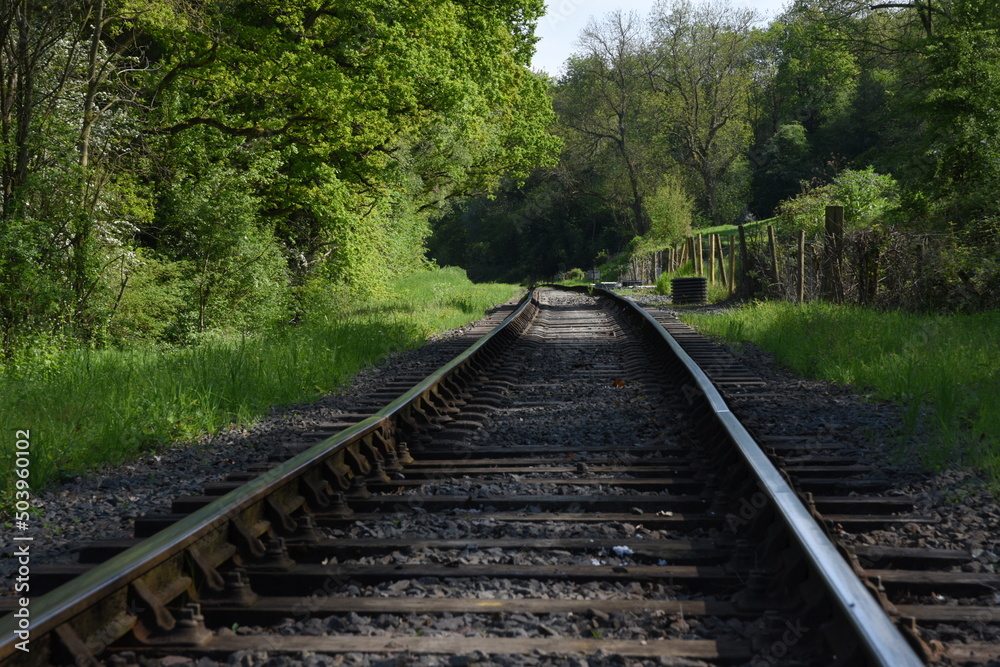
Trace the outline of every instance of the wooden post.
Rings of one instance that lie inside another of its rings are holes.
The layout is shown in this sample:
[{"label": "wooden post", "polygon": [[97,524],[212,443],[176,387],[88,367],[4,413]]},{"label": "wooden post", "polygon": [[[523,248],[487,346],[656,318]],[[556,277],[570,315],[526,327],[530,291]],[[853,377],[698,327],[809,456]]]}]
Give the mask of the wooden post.
[{"label": "wooden post", "polygon": [[688,253],[687,261],[689,261],[692,265],[692,272],[697,274],[697,265],[695,247],[695,240],[694,236],[688,238],[688,245],[687,249]]},{"label": "wooden post", "polygon": [[826,232],[825,247],[825,269],[824,273],[825,295],[838,303],[843,302],[842,265],[844,221],[844,206],[827,206],[825,221]]},{"label": "wooden post", "polygon": [[806,235],[805,230],[800,230],[798,244],[798,277],[797,302],[802,305],[805,301],[805,239]]},{"label": "wooden post", "polygon": [[812,279],[814,285],[819,286],[821,295],[823,290],[822,260],[820,247],[815,244],[809,246],[812,268]]},{"label": "wooden post", "polygon": [[725,262],[725,257],[723,241],[721,235],[717,235],[716,239],[718,246],[719,263],[720,281],[724,287],[728,285],[728,283]]},{"label": "wooden post", "polygon": [[740,241],[741,277],[740,290],[741,296],[752,299],[754,296],[754,288],[749,275],[749,255],[746,240],[746,235],[744,225],[738,225]]},{"label": "wooden post", "polygon": [[715,254],[716,234],[709,234],[709,284],[715,284]]},{"label": "wooden post", "polygon": [[704,260],[703,237],[700,233],[697,235],[696,260],[696,274],[700,276],[704,275]]},{"label": "wooden post", "polygon": [[781,286],[781,279],[778,265],[776,243],[775,233],[773,225],[767,225],[769,251],[771,267],[771,281],[779,297],[782,293]]},{"label": "wooden post", "polygon": [[736,259],[735,246],[736,235],[730,235],[729,240],[729,293],[732,294],[735,292],[735,281],[736,267],[735,263]]},{"label": "wooden post", "polygon": [[925,254],[925,248],[923,244],[918,244],[916,248],[917,259],[916,266],[916,281],[918,299],[919,306],[923,308],[927,306],[927,300],[924,285],[924,268],[926,259]]}]

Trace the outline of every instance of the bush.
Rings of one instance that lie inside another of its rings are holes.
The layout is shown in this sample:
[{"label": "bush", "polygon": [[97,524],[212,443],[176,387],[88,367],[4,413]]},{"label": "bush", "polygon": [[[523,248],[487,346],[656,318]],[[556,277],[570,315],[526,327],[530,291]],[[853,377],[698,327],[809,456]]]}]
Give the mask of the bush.
[{"label": "bush", "polygon": [[585,279],[586,274],[582,269],[574,268],[569,270],[564,273],[563,279],[567,281],[581,281]]},{"label": "bush", "polygon": [[691,234],[692,223],[694,216],[694,200],[687,192],[680,178],[675,175],[666,175],[660,184],[646,200],[646,205],[651,224],[648,236],[652,239],[661,242],[672,243],[680,240]]},{"label": "bush", "polygon": [[844,170],[829,184],[812,186],[806,185],[801,193],[779,204],[776,219],[782,232],[804,230],[811,235],[825,233],[825,207],[829,205],[840,205],[845,207],[845,231],[870,228],[898,207],[899,201],[896,181],[890,175],[878,174],[870,167],[862,171]]}]

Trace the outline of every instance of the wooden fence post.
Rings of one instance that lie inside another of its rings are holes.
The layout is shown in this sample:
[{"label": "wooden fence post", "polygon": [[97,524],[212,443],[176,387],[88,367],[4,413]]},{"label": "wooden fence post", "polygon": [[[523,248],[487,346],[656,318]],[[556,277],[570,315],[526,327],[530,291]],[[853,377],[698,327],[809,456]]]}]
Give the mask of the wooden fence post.
[{"label": "wooden fence post", "polygon": [[715,284],[715,234],[709,234],[709,284]]},{"label": "wooden fence post", "polygon": [[741,296],[752,299],[754,296],[754,288],[749,275],[749,255],[746,240],[746,235],[744,225],[738,225],[740,241],[741,277],[740,291]]},{"label": "wooden fence post", "polygon": [[844,222],[844,206],[826,206],[825,226],[826,230],[824,271],[825,295],[838,303],[842,302],[844,296],[841,269],[842,265]]},{"label": "wooden fence post", "polygon": [[736,257],[735,248],[736,235],[730,235],[729,240],[729,293],[732,294],[735,292]]},{"label": "wooden fence post", "polygon": [[800,230],[798,244],[798,278],[797,301],[800,305],[805,302],[805,239],[806,235],[805,230]]},{"label": "wooden fence post", "polygon": [[716,239],[718,246],[719,263],[720,281],[723,286],[728,286],[727,276],[725,262],[725,257],[723,241],[721,235],[717,235]]},{"label": "wooden fence post", "polygon": [[768,225],[767,229],[770,260],[771,266],[771,277],[772,283],[775,287],[779,296],[781,295],[781,281],[778,264],[775,233],[773,225]]}]

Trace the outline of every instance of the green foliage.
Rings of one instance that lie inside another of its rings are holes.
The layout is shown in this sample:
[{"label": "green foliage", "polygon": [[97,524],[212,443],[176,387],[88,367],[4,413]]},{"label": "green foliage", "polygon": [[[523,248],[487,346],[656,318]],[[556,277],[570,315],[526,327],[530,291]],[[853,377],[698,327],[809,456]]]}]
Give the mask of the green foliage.
[{"label": "green foliage", "polygon": [[946,219],[963,225],[984,216],[1000,214],[995,193],[1000,177],[1000,116],[996,113],[1000,100],[1000,19],[993,7],[966,0],[953,0],[944,20],[939,22],[935,33],[928,39],[924,50],[929,76],[915,105],[931,124],[924,143],[924,159],[919,175],[928,180],[918,188],[930,196],[935,206]]},{"label": "green foliage", "polygon": [[756,210],[771,212],[782,201],[790,198],[800,191],[800,183],[808,178],[812,161],[812,152],[806,129],[802,124],[797,122],[781,125],[776,133],[768,140],[762,151],[763,168],[757,171],[755,201]]},{"label": "green foliage", "polygon": [[599,265],[598,269],[601,273],[602,281],[615,281],[625,274],[628,269],[630,254],[626,252],[621,252],[610,257],[604,262]]},{"label": "green foliage", "polygon": [[0,128],[0,329],[7,357],[47,332],[64,333],[98,347],[150,342],[186,343],[234,331],[259,330],[292,316],[294,288],[313,279],[347,285],[354,296],[385,294],[391,276],[422,267],[430,221],[455,197],[488,192],[504,178],[523,179],[536,166],[550,164],[560,141],[546,130],[553,118],[544,80],[529,71],[535,22],[543,10],[541,0],[504,0],[485,6],[448,0],[365,1],[330,6],[313,0],[179,3],[171,1],[93,0],[14,5],[0,12],[0,98],[8,101]]},{"label": "green foliage", "polygon": [[186,262],[174,262],[156,258],[152,253],[136,252],[121,269],[118,285],[118,298],[111,308],[106,330],[107,338],[119,347],[137,344],[153,344],[159,341],[179,338],[177,333],[187,308],[187,297],[193,288],[186,276],[192,273]]},{"label": "green foliage", "polygon": [[[138,345],[126,351],[72,348],[65,339],[38,345],[0,367],[0,429],[10,433],[29,424],[32,432],[32,486],[38,489],[69,476],[159,450],[174,443],[195,441],[204,435],[255,421],[275,406],[305,402],[340,388],[359,370],[376,362],[389,352],[421,345],[431,333],[462,325],[481,316],[486,309],[510,298],[517,288],[509,285],[472,285],[460,269],[422,270],[391,282],[382,298],[366,301],[343,298],[343,286],[321,286],[314,279],[300,296],[305,305],[302,326],[281,328],[249,336],[217,336],[195,348],[158,350]],[[173,283],[168,274],[179,269],[165,263],[148,263],[146,279]],[[0,477],[0,508],[11,491],[12,467]],[[149,316],[153,305],[145,302],[128,312]],[[182,301],[173,293],[174,304]]]},{"label": "green foliage", "polygon": [[902,405],[910,422],[903,424],[903,446],[911,446],[905,437],[919,430],[923,433],[919,452],[925,462],[936,467],[957,460],[976,466],[988,476],[996,493],[1000,491],[1000,425],[992,404],[1000,385],[1000,343],[995,334],[1000,324],[1000,311],[989,311],[973,315],[926,316],[826,304],[764,303],[718,315],[685,315],[686,319],[707,332],[737,342],[749,340],[775,355],[779,363],[798,373],[868,390],[872,398],[892,400]]},{"label": "green foliage", "polygon": [[804,3],[798,3],[770,28],[779,55],[773,86],[780,104],[778,112],[783,118],[794,118],[808,133],[819,132],[846,113],[851,102],[860,69],[857,62],[857,55],[851,51],[845,37],[849,34],[850,26],[830,20],[817,7]]},{"label": "green foliage", "polygon": [[174,336],[177,342],[188,342],[191,335],[214,329],[254,330],[276,322],[285,314],[288,301],[287,265],[273,232],[273,223],[260,218],[261,203],[253,184],[274,175],[273,166],[228,141],[216,131],[199,129],[179,139],[183,159],[175,167],[173,176],[161,198],[156,221],[159,245],[185,268],[182,280],[187,292],[184,300],[189,306],[180,316]]},{"label": "green foliage", "polygon": [[776,218],[782,232],[804,230],[811,235],[823,234],[825,230],[825,207],[829,205],[840,205],[845,207],[845,226],[847,230],[866,229],[881,221],[898,207],[897,184],[891,176],[877,173],[870,167],[862,171],[844,170],[829,184],[812,187],[808,186],[798,195],[781,203]]},{"label": "green foliage", "polygon": [[694,200],[687,192],[680,178],[676,175],[664,175],[661,183],[645,201],[650,219],[650,236],[658,241],[674,243],[690,235],[694,209]]},{"label": "green foliage", "polygon": [[[596,255],[603,248],[621,246],[620,231],[613,214],[603,199],[595,196],[580,197],[580,188],[590,188],[594,180],[578,180],[569,174],[538,171],[521,187],[509,180],[493,198],[479,197],[458,203],[451,212],[432,222],[434,233],[428,243],[430,257],[440,265],[464,266],[473,280],[499,280],[511,282],[552,279],[573,266],[594,268]],[[598,178],[592,172],[576,176]]]}]

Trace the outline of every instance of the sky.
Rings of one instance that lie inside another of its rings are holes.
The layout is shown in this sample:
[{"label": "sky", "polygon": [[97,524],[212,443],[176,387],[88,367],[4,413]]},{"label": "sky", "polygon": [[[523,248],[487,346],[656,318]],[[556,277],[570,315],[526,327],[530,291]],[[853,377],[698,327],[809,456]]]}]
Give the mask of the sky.
[{"label": "sky", "polygon": [[[548,12],[539,21],[535,34],[541,39],[536,45],[536,52],[533,59],[533,68],[545,71],[553,76],[561,75],[563,64],[570,54],[576,50],[576,42],[591,17],[599,18],[616,9],[620,9],[625,12],[633,11],[642,16],[648,16],[655,0],[546,0]],[[755,0],[748,3],[733,2],[733,4],[748,4],[773,18],[792,0]]]}]

